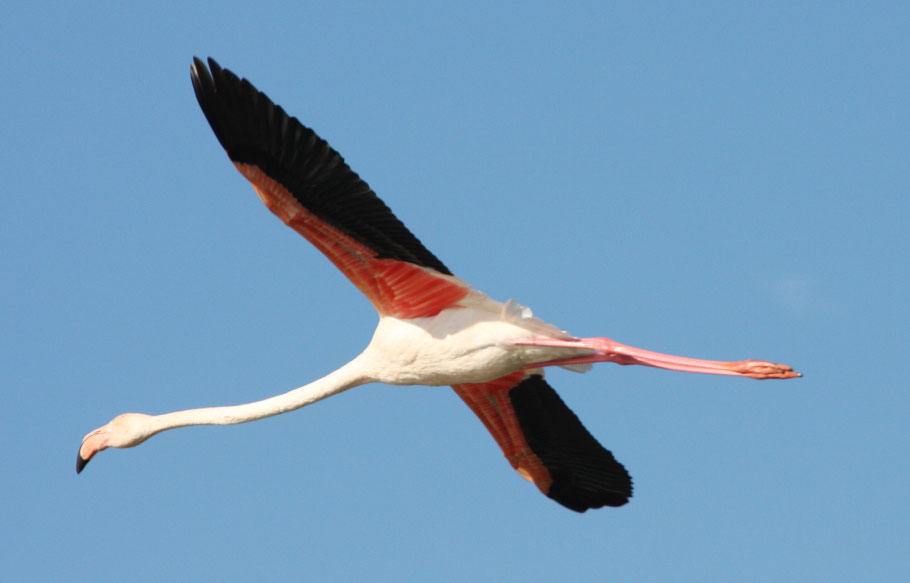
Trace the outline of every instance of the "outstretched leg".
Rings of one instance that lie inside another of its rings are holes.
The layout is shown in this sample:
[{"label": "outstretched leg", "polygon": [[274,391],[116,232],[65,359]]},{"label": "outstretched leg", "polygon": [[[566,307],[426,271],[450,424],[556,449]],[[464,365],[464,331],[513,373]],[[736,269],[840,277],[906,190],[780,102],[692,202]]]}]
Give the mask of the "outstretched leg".
[{"label": "outstretched leg", "polygon": [[570,347],[594,350],[593,354],[538,363],[533,366],[567,365],[600,362],[611,362],[622,365],[642,365],[679,371],[707,374],[742,376],[758,379],[781,379],[801,377],[801,373],[796,372],[786,365],[756,360],[748,360],[733,362],[715,361],[689,358],[659,353],[628,346],[607,338],[560,339],[552,338],[523,338],[515,341],[515,344],[537,346]]}]

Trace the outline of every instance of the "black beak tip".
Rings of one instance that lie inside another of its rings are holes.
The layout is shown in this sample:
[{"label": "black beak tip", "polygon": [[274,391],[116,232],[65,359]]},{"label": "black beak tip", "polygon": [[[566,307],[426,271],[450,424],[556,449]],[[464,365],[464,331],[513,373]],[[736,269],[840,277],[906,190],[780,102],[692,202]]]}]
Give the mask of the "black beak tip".
[{"label": "black beak tip", "polygon": [[83,459],[81,455],[77,453],[76,470],[77,474],[81,473],[81,472],[87,464],[89,460]]}]

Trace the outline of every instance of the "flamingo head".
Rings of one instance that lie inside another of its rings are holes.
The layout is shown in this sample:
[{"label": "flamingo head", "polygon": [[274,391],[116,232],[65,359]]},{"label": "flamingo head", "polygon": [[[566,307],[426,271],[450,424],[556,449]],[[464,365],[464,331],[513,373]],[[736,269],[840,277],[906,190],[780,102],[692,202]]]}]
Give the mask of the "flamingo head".
[{"label": "flamingo head", "polygon": [[77,456],[76,470],[78,474],[95,454],[109,447],[126,448],[138,445],[150,437],[154,433],[150,429],[148,421],[152,416],[138,413],[125,413],[116,417],[109,423],[87,434],[83,440]]}]

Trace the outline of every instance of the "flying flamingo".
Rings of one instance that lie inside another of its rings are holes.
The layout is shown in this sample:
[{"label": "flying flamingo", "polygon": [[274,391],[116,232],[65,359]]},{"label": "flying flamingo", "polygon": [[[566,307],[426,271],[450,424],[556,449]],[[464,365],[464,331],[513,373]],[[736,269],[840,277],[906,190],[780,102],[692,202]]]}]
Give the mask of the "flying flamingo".
[{"label": "flying flamingo", "polygon": [[250,181],[257,195],[273,213],[317,247],[363,292],[379,313],[379,322],[371,342],[359,356],[321,379],[281,395],[242,405],[193,409],[158,415],[124,413],[84,437],[75,466],[79,473],[96,453],[109,447],[132,448],[159,432],[183,426],[238,424],[288,412],[362,384],[380,382],[395,385],[450,385],[490,432],[513,468],[551,499],[575,511],[625,504],[632,495],[632,479],[624,467],[594,439],[544,379],[543,367],[556,365],[582,371],[596,362],[644,365],[672,370],[763,379],[800,377],[789,366],[754,360],[723,362],[684,358],[634,348],[606,338],[577,338],[533,316],[529,309],[513,301],[497,302],[458,278],[417,239],[329,145],[249,83],[209,59],[208,66],[196,57],[190,71],[196,97],[213,131],[236,168]]}]

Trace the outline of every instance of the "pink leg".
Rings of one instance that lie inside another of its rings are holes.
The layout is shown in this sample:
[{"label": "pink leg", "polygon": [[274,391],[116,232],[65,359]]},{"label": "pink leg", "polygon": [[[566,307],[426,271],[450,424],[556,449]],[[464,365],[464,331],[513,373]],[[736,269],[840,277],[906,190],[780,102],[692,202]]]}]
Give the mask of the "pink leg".
[{"label": "pink leg", "polygon": [[587,338],[575,340],[569,340],[549,338],[527,338],[515,341],[516,344],[524,345],[585,348],[594,350],[595,353],[583,356],[539,363],[534,366],[543,366],[605,362],[611,362],[622,365],[637,364],[679,371],[708,374],[743,376],[759,379],[777,378],[781,379],[801,377],[801,373],[795,372],[787,365],[755,360],[733,362],[713,361],[674,356],[645,350],[625,345],[607,338]]}]

